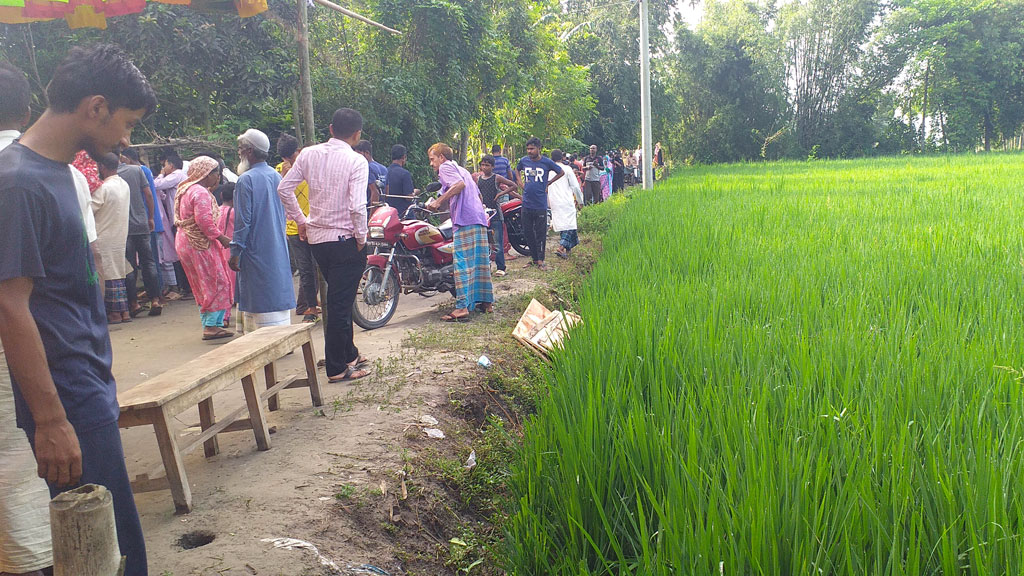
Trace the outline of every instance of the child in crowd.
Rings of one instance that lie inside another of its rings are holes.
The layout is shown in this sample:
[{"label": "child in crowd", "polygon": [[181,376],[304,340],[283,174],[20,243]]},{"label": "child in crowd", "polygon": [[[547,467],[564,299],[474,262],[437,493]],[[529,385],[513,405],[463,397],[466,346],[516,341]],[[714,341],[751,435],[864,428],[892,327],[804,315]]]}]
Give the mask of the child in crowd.
[{"label": "child in crowd", "polygon": [[[233,237],[235,215],[233,205],[233,194],[235,183],[227,182],[217,187],[215,195],[221,199],[221,208],[219,226],[223,232],[229,239]],[[232,304],[237,303],[237,273],[228,267],[228,277],[230,285],[230,291],[232,295]],[[225,314],[223,326],[227,329],[230,325],[231,313],[233,308],[229,308]],[[230,256],[230,252],[226,250],[224,252],[225,264]]]},{"label": "child in crowd", "polygon": [[499,203],[499,198],[506,192],[513,197],[520,198],[518,183],[494,173],[495,159],[493,155],[484,155],[479,163],[480,171],[473,175],[479,189],[484,206],[495,211],[490,221],[490,232],[489,237],[492,255],[497,267],[494,275],[500,277],[506,275],[506,266],[504,248],[505,240],[503,215]]}]

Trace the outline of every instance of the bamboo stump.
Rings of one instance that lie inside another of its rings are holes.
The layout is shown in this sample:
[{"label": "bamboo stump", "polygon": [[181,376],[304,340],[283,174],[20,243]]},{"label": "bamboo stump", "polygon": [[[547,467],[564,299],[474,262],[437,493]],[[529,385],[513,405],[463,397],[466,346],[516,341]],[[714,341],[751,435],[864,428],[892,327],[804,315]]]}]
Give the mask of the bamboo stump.
[{"label": "bamboo stump", "polygon": [[123,560],[119,550],[114,517],[112,495],[105,487],[93,484],[88,484],[58,495],[49,504],[53,546],[54,576],[80,576],[84,575],[107,576],[121,576],[124,571]]}]

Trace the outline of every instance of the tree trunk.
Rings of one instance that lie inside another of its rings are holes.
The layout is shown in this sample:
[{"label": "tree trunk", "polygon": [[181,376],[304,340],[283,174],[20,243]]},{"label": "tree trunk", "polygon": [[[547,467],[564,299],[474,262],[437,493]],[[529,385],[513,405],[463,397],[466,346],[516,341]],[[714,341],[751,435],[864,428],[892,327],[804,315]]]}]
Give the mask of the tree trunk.
[{"label": "tree trunk", "polygon": [[991,144],[994,137],[994,128],[991,116],[991,112],[986,112],[983,119],[984,121],[984,149],[987,153],[991,151]]},{"label": "tree trunk", "polygon": [[921,121],[921,151],[924,152],[926,148],[927,140],[926,122],[927,118],[928,102],[928,89],[930,70],[930,60],[926,62],[926,67],[923,88],[923,99]]},{"label": "tree trunk", "polygon": [[459,164],[464,167],[468,156],[467,150],[469,143],[469,131],[467,128],[463,128],[461,131],[459,155]]},{"label": "tree trunk", "polygon": [[123,560],[117,543],[112,495],[103,486],[88,484],[59,495],[51,501],[49,506],[53,547],[54,576],[120,576],[124,570]]}]

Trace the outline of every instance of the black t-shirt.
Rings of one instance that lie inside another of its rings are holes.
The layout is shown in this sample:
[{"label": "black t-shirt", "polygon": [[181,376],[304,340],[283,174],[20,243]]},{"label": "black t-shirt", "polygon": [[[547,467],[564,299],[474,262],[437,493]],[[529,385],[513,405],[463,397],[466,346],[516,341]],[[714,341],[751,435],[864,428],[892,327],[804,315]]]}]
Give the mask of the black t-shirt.
[{"label": "black t-shirt", "polygon": [[[0,152],[0,281],[26,277],[34,281],[29,305],[43,343],[52,377],[70,423],[80,432],[117,421],[119,410],[116,398],[116,385],[111,371],[112,357],[101,288],[86,234],[74,182],[68,165],[46,159],[17,142]],[[24,428],[35,426],[16,382],[12,375],[18,425]]]}]

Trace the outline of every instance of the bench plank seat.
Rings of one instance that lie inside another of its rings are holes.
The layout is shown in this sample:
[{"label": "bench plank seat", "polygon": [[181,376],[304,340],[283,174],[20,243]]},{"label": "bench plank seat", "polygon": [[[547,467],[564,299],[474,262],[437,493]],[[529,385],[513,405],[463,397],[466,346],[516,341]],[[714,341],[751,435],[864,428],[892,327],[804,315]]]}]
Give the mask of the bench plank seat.
[{"label": "bench plank seat", "polygon": [[[171,490],[177,513],[191,512],[191,492],[183,464],[182,456],[202,442],[207,458],[219,453],[216,434],[249,428],[253,431],[259,450],[268,450],[271,445],[263,402],[268,402],[270,409],[277,409],[277,395],[281,390],[303,386],[308,387],[313,406],[322,406],[322,395],[316,371],[311,335],[314,324],[302,324],[262,328],[238,338],[119,394],[120,413],[119,426],[123,428],[146,425],[154,427],[166,477],[150,479],[146,474],[134,487],[137,491],[152,490],[164,485]],[[180,447],[171,428],[171,421],[177,414],[198,405],[202,432],[199,438]],[[241,382],[247,405],[234,411],[222,422],[216,422],[212,399],[213,395]],[[306,378],[292,376],[278,382],[274,361],[301,347]],[[254,373],[262,369],[267,379],[267,390],[261,394],[255,387]],[[234,418],[248,411],[247,425],[243,426]]]}]

